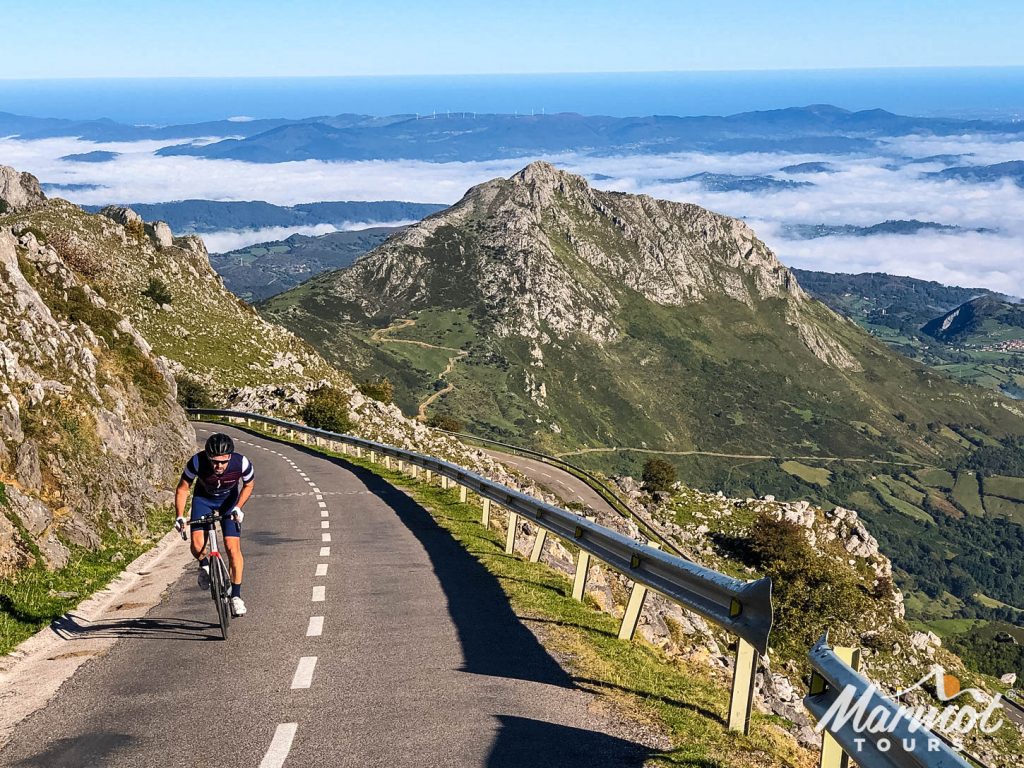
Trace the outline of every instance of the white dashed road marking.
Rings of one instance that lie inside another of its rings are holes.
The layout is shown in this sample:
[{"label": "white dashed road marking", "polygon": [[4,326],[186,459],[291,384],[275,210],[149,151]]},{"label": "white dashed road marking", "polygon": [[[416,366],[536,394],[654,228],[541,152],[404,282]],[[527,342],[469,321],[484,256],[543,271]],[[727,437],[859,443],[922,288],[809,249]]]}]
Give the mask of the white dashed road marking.
[{"label": "white dashed road marking", "polygon": [[310,637],[321,636],[323,631],[324,617],[322,616],[315,616],[310,617],[306,635]]},{"label": "white dashed road marking", "polygon": [[326,587],[321,585],[322,586],[314,586],[312,590],[312,595],[311,602],[321,602],[325,601],[325,593]]},{"label": "white dashed road marking", "polygon": [[327,575],[328,565],[327,563],[318,563],[316,569],[315,576],[319,577]]},{"label": "white dashed road marking", "polygon": [[331,534],[328,532],[324,532],[326,533],[322,533],[322,542],[330,542],[331,540]]},{"label": "white dashed road marking", "polygon": [[320,511],[321,517],[325,518],[329,516],[329,512],[325,509]]},{"label": "white dashed road marking", "polygon": [[317,661],[317,656],[301,657],[291,685],[291,689],[307,689],[311,686],[312,678]]},{"label": "white dashed road marking", "polygon": [[281,768],[288,756],[297,728],[297,723],[284,723],[277,726],[268,751],[261,762],[259,768]]},{"label": "white dashed road marking", "polygon": [[330,527],[330,525],[329,521],[323,520],[325,521],[321,521],[321,527],[322,529],[326,529]]},{"label": "white dashed road marking", "polygon": [[322,557],[326,557],[330,556],[330,547],[321,547],[320,550],[320,556]]}]

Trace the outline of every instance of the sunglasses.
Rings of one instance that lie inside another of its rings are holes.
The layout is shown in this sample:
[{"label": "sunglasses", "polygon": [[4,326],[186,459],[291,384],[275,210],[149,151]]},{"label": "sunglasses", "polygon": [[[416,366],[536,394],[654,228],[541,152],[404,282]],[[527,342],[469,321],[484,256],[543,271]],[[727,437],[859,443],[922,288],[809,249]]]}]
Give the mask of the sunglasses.
[{"label": "sunglasses", "polygon": [[217,466],[226,465],[230,462],[230,459],[224,460],[217,460],[212,458],[208,460],[213,464]]}]

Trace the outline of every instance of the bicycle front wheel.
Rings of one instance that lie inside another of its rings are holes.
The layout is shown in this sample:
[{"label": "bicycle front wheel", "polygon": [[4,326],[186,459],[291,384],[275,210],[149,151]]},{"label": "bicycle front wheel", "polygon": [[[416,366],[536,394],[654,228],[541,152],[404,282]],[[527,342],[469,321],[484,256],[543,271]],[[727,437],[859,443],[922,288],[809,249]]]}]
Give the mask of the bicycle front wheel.
[{"label": "bicycle front wheel", "polygon": [[213,596],[217,610],[222,639],[227,641],[228,635],[228,629],[231,615],[230,610],[230,588],[226,568],[221,558],[211,558],[211,584]]}]

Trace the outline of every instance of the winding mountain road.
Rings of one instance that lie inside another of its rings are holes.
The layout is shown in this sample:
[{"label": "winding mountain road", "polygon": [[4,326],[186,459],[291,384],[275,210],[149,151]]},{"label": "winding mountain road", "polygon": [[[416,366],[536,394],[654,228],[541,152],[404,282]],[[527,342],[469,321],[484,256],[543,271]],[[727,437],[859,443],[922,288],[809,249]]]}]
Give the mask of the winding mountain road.
[{"label": "winding mountain road", "polygon": [[496,460],[517,470],[551,492],[565,503],[570,504],[574,502],[584,504],[597,511],[603,511],[614,515],[619,514],[601,495],[582,480],[570,473],[540,460],[507,453],[488,448],[482,448],[481,450]]},{"label": "winding mountain road", "polygon": [[[194,567],[183,543],[178,557],[182,574],[144,617],[66,623],[67,646],[89,636],[116,638],[107,651],[83,666],[46,706],[23,720],[0,755],[0,765],[21,767],[102,766],[377,766],[641,766],[651,750],[620,735],[625,730],[608,718],[595,695],[581,689],[512,611],[497,581],[414,501],[359,467],[227,427],[256,466],[256,491],[247,509],[242,541],[246,558],[245,596],[250,615],[232,622],[230,640],[221,642],[209,594],[196,588]],[[200,443],[211,430],[197,427]]]}]

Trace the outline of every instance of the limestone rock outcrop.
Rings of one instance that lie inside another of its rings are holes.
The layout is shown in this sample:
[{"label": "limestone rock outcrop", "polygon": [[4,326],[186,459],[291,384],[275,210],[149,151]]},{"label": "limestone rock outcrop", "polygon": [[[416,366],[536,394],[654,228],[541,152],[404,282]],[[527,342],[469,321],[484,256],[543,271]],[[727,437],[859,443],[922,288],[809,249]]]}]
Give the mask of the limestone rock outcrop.
[{"label": "limestone rock outcrop", "polygon": [[33,175],[27,172],[20,172],[10,167],[0,165],[0,213],[27,211],[40,207],[45,203],[46,198],[41,189],[38,179]]}]

